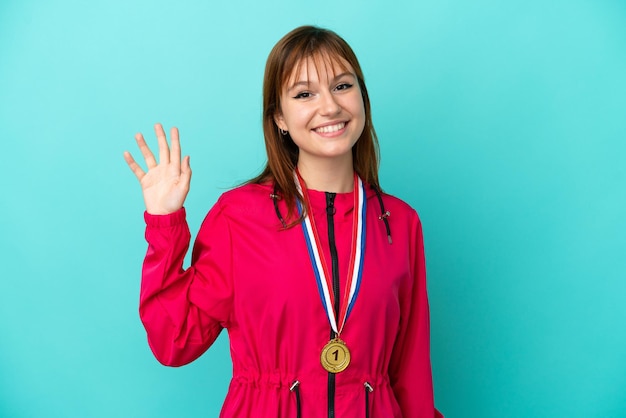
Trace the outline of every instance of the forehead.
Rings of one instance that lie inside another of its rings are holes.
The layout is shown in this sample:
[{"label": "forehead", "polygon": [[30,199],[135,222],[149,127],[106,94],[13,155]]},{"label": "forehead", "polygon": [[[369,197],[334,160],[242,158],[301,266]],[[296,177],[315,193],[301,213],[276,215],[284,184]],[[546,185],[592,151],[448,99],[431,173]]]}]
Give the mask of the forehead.
[{"label": "forehead", "polygon": [[354,70],[347,60],[339,56],[333,56],[325,52],[318,52],[313,55],[301,58],[295,62],[290,71],[286,71],[287,75],[284,79],[283,83],[283,87],[287,87],[295,82],[304,81],[308,81],[312,78],[322,79],[323,78],[332,79],[337,75],[345,72],[354,73]]}]

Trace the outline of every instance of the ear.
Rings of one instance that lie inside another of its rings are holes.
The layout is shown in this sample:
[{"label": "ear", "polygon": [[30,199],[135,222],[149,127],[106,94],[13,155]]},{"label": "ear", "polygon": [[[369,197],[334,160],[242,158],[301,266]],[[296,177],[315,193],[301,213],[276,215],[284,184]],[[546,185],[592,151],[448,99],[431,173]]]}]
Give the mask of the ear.
[{"label": "ear", "polygon": [[281,129],[285,131],[288,131],[288,129],[283,117],[282,113],[278,112],[274,114],[274,120],[277,126]]}]

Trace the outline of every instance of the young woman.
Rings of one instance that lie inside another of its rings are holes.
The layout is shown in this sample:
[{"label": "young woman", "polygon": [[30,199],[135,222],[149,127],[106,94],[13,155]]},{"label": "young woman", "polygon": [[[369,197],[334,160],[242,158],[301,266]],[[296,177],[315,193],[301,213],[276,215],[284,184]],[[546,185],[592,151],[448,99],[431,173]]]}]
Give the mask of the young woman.
[{"label": "young woman", "polygon": [[141,134],[135,136],[149,171],[145,172],[127,152],[124,158],[142,185],[145,204],[146,237],[149,247],[144,263],[139,310],[153,353],[160,362],[173,367],[190,363],[206,351],[225,327],[229,334],[234,374],[222,410],[221,417],[380,417],[429,418],[441,416],[434,408],[429,345],[429,316],[421,223],[416,212],[405,203],[380,191],[378,176],[378,146],[372,122],[368,95],[358,60],[346,42],[332,31],[308,26],[295,29],[278,42],[267,59],[263,91],[263,124],[268,161],[263,173],[246,184],[223,194],[204,220],[193,248],[191,267],[182,268],[190,237],[183,206],[191,178],[189,157],[182,158],[177,128],[171,130],[169,147],[162,126],[155,126],[159,149],[158,163]]}]

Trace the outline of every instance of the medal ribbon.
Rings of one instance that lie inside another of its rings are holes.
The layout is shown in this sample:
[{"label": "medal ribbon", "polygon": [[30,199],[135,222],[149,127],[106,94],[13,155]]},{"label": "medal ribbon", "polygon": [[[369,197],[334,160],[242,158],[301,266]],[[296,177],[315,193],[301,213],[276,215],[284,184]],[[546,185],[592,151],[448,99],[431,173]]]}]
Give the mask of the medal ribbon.
[{"label": "medal ribbon", "polygon": [[[336,296],[332,291],[332,278],[325,261],[321,243],[312,213],[305,183],[296,170],[296,185],[303,197],[306,210],[306,214],[302,223],[302,227],[315,277],[323,306],[327,314],[331,327],[336,334],[340,335],[353,307],[359,292],[362,277],[365,248],[365,234],[366,200],[364,184],[355,172],[354,177],[354,202],[352,236],[351,251],[346,288],[338,316],[334,309],[334,301]],[[302,214],[302,204],[298,199],[297,203],[299,214]]]}]

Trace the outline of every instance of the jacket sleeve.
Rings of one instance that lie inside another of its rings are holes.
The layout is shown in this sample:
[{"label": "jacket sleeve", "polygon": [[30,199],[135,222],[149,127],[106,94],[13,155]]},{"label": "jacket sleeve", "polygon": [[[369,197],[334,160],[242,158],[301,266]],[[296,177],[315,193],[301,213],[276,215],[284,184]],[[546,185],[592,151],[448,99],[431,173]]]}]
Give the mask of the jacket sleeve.
[{"label": "jacket sleeve", "polygon": [[399,333],[396,339],[391,359],[389,372],[392,388],[401,408],[403,417],[428,418],[444,417],[434,407],[434,401],[430,354],[429,304],[427,294],[424,249],[421,222],[415,212],[411,225],[411,241],[409,251],[411,270],[411,277],[401,294],[401,321]]},{"label": "jacket sleeve", "polygon": [[149,345],[158,361],[167,366],[181,366],[194,360],[206,351],[215,340],[223,328],[228,326],[232,310],[231,238],[227,221],[219,201],[206,216],[195,242],[190,267],[183,270],[183,262],[190,243],[190,235],[184,208],[169,215],[152,215],[145,213],[146,229],[145,236],[148,243],[148,249],[143,265],[140,297],[139,314],[146,331]]}]

